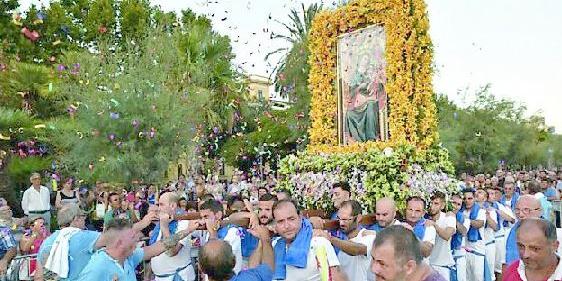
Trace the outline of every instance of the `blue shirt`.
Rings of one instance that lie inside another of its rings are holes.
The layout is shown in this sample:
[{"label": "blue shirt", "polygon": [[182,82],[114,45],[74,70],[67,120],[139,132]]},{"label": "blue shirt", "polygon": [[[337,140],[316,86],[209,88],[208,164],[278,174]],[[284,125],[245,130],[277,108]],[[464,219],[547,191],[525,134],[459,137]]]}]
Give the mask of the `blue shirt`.
[{"label": "blue shirt", "polygon": [[[101,233],[95,231],[81,230],[72,236],[69,241],[69,270],[67,279],[60,279],[63,280],[77,280],[78,277],[83,268],[87,265],[95,251],[94,247]],[[38,255],[38,260],[43,264],[45,264],[51,250],[53,244],[61,231],[57,230],[44,241],[41,246]]]},{"label": "blue shirt", "polygon": [[88,264],[80,274],[79,281],[98,281],[105,280],[112,281],[110,280],[129,281],[136,281],[135,268],[143,261],[144,251],[142,248],[137,248],[124,262],[122,266],[114,259],[107,254],[105,250],[100,250],[95,253]]},{"label": "blue shirt", "polygon": [[9,250],[16,247],[17,243],[14,237],[10,228],[11,227],[5,226],[0,226],[0,259],[4,257],[4,256],[8,251]]},{"label": "blue shirt", "polygon": [[547,198],[551,197],[555,197],[556,195],[556,189],[553,187],[548,187],[544,192],[544,194]]},{"label": "blue shirt", "polygon": [[273,273],[272,269],[268,266],[264,264],[262,264],[258,266],[258,267],[246,270],[241,271],[235,276],[231,279],[228,281],[271,281],[273,278]]}]

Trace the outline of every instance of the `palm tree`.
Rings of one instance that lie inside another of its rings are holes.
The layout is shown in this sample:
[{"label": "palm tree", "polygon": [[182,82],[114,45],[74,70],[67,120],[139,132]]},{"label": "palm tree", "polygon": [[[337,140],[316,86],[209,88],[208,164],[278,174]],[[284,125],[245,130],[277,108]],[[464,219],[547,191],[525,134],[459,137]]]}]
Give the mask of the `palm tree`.
[{"label": "palm tree", "polygon": [[49,91],[49,83],[53,82],[51,72],[48,67],[40,65],[27,63],[18,62],[14,66],[13,70],[2,73],[1,76],[0,88],[2,89],[1,98],[6,101],[11,101],[13,105],[13,101],[21,101],[19,108],[25,112],[32,114],[32,113],[41,115],[44,112],[49,110],[43,110],[37,103],[43,100],[50,100],[54,98],[54,92]]},{"label": "palm tree", "polygon": [[308,44],[308,37],[311,27],[312,21],[317,13],[322,10],[322,5],[314,4],[309,5],[306,9],[303,3],[301,4],[302,14],[297,10],[293,8],[289,14],[289,24],[274,20],[284,26],[285,30],[288,34],[272,34],[270,39],[281,39],[291,44],[287,47],[281,47],[267,54],[264,60],[268,60],[272,55],[283,54],[277,63],[272,73],[280,72],[285,66],[287,57],[291,50],[296,46],[302,46],[306,47]]}]

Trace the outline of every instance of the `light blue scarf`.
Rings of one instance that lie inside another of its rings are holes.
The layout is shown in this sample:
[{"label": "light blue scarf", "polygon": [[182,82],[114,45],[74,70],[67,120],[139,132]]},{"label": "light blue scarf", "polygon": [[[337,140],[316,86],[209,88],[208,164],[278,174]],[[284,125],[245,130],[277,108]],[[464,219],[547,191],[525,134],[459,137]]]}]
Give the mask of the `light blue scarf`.
[{"label": "light blue scarf", "polygon": [[[463,235],[457,231],[457,232],[454,233],[451,240],[451,249],[456,250],[460,249],[462,245],[462,241]],[[461,224],[465,223],[464,222],[464,216],[461,210],[456,213],[456,220]]]},{"label": "light blue scarf", "polygon": [[[149,245],[152,245],[157,242],[157,239],[159,235],[160,231],[160,223],[158,223],[153,230],[149,241]],[[174,220],[169,223],[169,230],[171,235],[175,234],[177,230],[178,222],[175,220]]]},{"label": "light blue scarf", "polygon": [[506,243],[506,254],[505,259],[508,266],[513,262],[517,260],[519,260],[519,254],[517,244],[517,237],[516,233],[518,228],[519,228],[520,223],[518,221],[513,227],[510,232],[507,238]]},{"label": "light blue scarf", "polygon": [[313,232],[312,224],[306,219],[302,219],[301,228],[294,240],[287,249],[287,244],[284,238],[280,238],[274,248],[274,255],[275,263],[274,278],[272,279],[282,280],[286,279],[286,266],[289,265],[299,268],[305,268],[307,265],[307,259]]},{"label": "light blue scarf", "polygon": [[[482,239],[479,230],[470,226],[470,227],[467,233],[467,240],[471,242],[474,242]],[[470,212],[469,216],[470,220],[476,220],[478,216],[478,213],[480,209],[479,205],[475,203],[471,209]],[[460,211],[460,212],[464,214],[465,208],[464,204]]]},{"label": "light blue scarf", "polygon": [[425,223],[426,219],[425,218],[421,218],[415,225],[413,228],[413,231],[416,236],[419,240],[423,240],[425,233],[426,228],[425,227]]}]

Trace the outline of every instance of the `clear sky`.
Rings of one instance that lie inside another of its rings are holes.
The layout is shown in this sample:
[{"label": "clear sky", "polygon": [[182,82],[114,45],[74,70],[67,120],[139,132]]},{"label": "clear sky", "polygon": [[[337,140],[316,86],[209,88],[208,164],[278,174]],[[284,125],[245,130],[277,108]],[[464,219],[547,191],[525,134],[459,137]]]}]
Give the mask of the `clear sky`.
[{"label": "clear sky", "polygon": [[[435,92],[446,94],[459,103],[467,103],[458,92],[473,91],[488,83],[492,85],[491,92],[500,97],[509,98],[527,106],[529,114],[540,112],[546,119],[547,125],[555,126],[558,133],[562,133],[562,42],[562,0],[426,0],[430,21],[430,32],[434,44],[436,73],[434,77]],[[283,27],[274,20],[286,22],[290,8],[299,8],[301,4],[322,3],[329,8],[333,8],[337,1],[289,0],[150,0],[152,4],[160,5],[164,10],[178,11],[189,8],[198,13],[206,14],[212,19],[214,28],[220,33],[231,37],[234,52],[236,56],[235,64],[241,67],[247,73],[269,75],[276,58],[264,61],[265,54],[287,44],[281,41],[270,40],[270,32],[283,32]],[[48,0],[21,0],[22,6],[26,7],[31,3],[48,3]]]}]

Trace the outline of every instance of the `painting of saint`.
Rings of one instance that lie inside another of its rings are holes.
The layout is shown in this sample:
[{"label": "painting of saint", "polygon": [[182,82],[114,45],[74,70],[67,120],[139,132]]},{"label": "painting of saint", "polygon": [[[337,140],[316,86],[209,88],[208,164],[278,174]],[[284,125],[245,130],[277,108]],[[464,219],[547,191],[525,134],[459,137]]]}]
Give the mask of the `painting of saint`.
[{"label": "painting of saint", "polygon": [[388,140],[388,121],[387,96],[385,90],[386,77],[385,72],[385,35],[383,27],[375,25],[342,35],[338,40],[338,59],[337,63],[338,73],[338,123],[340,143],[347,144],[358,142]]}]

